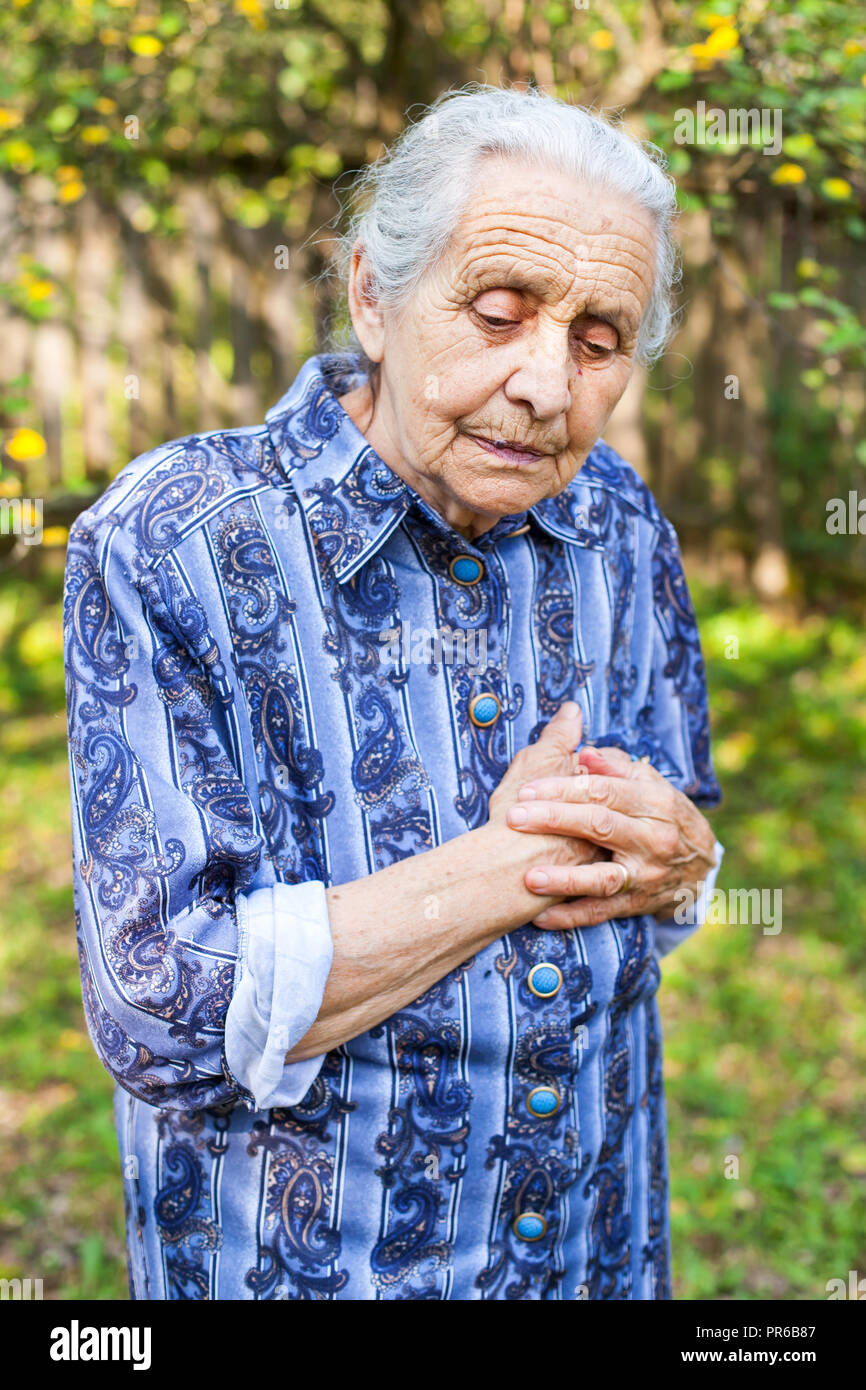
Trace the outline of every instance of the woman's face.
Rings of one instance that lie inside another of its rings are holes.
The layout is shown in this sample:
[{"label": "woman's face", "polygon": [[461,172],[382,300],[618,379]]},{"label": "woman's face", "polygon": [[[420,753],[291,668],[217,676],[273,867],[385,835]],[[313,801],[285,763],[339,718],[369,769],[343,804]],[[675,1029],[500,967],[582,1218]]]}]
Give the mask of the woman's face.
[{"label": "woman's face", "polygon": [[605,426],[630,377],[640,323],[652,290],[657,240],[651,215],[619,195],[583,185],[571,176],[497,157],[482,162],[476,187],[444,258],[427,274],[402,314],[382,310],[364,294],[366,259],[356,250],[348,292],[356,333],[369,358],[381,364],[377,400],[365,385],[342,398],[342,403],[385,462],[470,540],[491,528],[499,517],[516,513],[562,490],[579,470]]}]

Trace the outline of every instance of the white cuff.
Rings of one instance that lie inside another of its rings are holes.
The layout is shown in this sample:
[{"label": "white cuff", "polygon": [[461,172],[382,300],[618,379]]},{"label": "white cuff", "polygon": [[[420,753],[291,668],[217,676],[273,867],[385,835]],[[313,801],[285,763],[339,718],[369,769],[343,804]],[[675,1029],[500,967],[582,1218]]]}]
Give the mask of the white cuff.
[{"label": "white cuff", "polygon": [[334,955],[324,883],[316,880],[293,885],[279,883],[237,896],[238,953],[233,994],[225,1018],[225,1055],[230,1071],[253,1096],[259,1110],[297,1104],[311,1087],[326,1055],[286,1064],[284,1055],[306,1035],[317,1017]]},{"label": "white cuff", "polygon": [[682,907],[678,907],[675,916],[655,923],[655,949],[657,957],[661,958],[684,941],[704,924],[724,852],[723,847],[717,839],[714,845],[714,867],[709,870],[698,897],[694,901],[691,894],[681,894],[683,901]]}]

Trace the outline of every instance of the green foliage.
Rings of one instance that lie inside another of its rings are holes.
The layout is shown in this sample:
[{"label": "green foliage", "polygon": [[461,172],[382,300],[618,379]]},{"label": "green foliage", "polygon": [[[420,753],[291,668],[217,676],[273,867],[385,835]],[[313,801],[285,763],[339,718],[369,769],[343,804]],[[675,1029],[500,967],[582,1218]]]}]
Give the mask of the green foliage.
[{"label": "green foliage", "polygon": [[672,1232],[677,1297],[697,1299],[822,1299],[827,1281],[866,1264],[866,1125],[866,1029],[862,1007],[866,960],[866,670],[859,624],[849,619],[773,620],[750,604],[731,605],[729,594],[697,586],[696,599],[708,665],[716,765],[726,800],[710,817],[726,851],[717,886],[779,888],[782,893],[782,931],[772,936],[757,925],[707,924],[663,962],[662,1003],[671,1148]]}]

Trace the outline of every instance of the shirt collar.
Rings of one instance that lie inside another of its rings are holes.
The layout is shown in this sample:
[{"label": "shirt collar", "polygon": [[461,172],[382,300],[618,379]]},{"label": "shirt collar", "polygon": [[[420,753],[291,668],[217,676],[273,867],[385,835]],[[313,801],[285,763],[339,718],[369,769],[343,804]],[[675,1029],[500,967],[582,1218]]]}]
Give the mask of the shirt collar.
[{"label": "shirt collar", "polygon": [[333,573],[340,584],[355,574],[410,512],[452,539],[455,553],[482,554],[500,540],[534,520],[555,538],[586,548],[602,548],[601,540],[591,528],[586,500],[581,504],[573,483],[555,497],[541,500],[526,511],[502,518],[473,543],[466,540],[406,482],[383,462],[336,398],[362,384],[365,376],[358,357],[351,354],[315,354],[305,362],[288,391],[266,413],[265,419],[279,465],[292,486],[302,507],[322,570]]}]

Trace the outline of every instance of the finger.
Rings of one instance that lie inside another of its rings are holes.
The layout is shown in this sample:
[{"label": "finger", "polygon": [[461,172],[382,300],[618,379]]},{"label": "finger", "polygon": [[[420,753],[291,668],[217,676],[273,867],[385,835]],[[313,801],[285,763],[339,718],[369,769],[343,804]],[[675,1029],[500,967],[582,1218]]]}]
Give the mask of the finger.
[{"label": "finger", "polygon": [[552,865],[536,866],[525,872],[524,881],[527,888],[544,896],[584,896],[592,898],[607,897],[623,892],[628,882],[628,872],[625,865],[607,860],[584,865]]},{"label": "finger", "polygon": [[637,915],[640,910],[637,900],[631,893],[621,893],[611,897],[601,898],[584,897],[550,907],[533,919],[533,924],[545,930],[561,930],[593,926],[615,919],[622,919]]},{"label": "finger", "polygon": [[631,759],[619,749],[613,749],[601,750],[589,745],[584,745],[579,751],[578,755],[581,763],[590,773],[601,775],[629,777],[632,764]]},{"label": "finger", "polygon": [[652,781],[669,785],[666,780],[652,764],[648,756],[634,760],[620,749],[614,748],[600,749],[586,745],[580,751],[581,761],[585,763],[588,771],[599,774],[618,776],[629,780]]},{"label": "finger", "polygon": [[542,730],[537,742],[551,744],[554,750],[566,754],[571,753],[579,742],[583,733],[583,719],[580,707],[575,701],[565,701],[559,708]]},{"label": "finger", "polygon": [[[506,816],[507,823],[513,828],[523,831],[578,837],[618,851],[638,851],[642,858],[656,860],[659,851],[668,853],[667,834],[663,846],[656,843],[665,824],[616,811],[605,805],[558,801],[537,801],[529,800],[510,807]],[[677,834],[676,827],[671,827],[670,838]],[[575,779],[581,785],[583,779]]]},{"label": "finger", "polygon": [[585,776],[558,776],[536,777],[522,785],[517,792],[518,802],[549,801],[604,805],[628,815],[673,820],[675,815],[673,793],[667,783],[592,774]]}]

